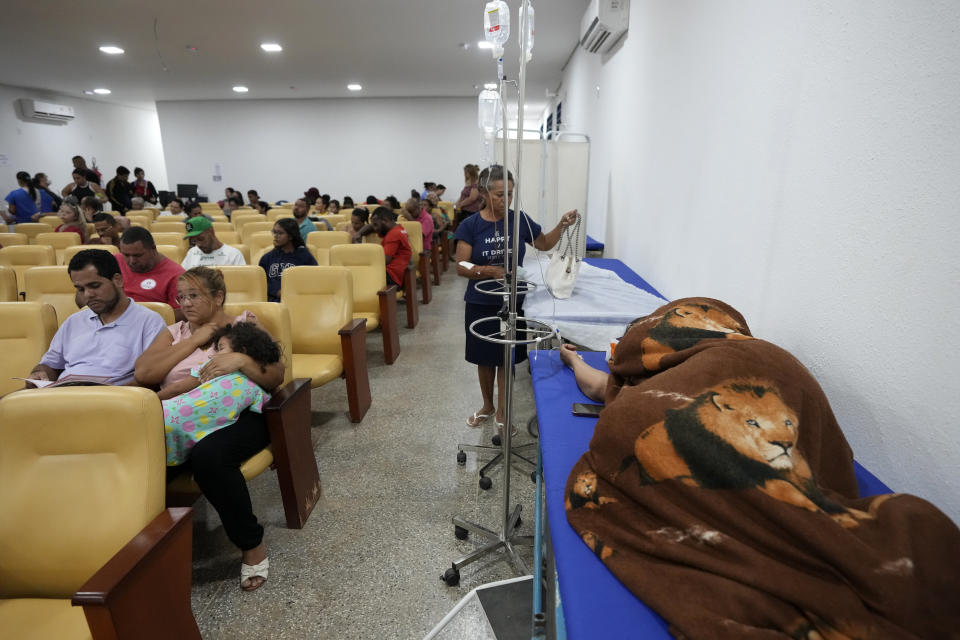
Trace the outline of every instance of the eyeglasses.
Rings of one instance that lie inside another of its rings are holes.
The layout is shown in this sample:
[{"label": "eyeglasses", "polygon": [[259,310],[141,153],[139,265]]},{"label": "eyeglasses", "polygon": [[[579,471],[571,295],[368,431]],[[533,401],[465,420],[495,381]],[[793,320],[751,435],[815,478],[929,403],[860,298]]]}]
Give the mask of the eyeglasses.
[{"label": "eyeglasses", "polygon": [[192,304],[202,299],[206,299],[205,295],[198,293],[193,292],[185,294],[177,294],[176,299],[181,305],[184,301],[188,301]]}]

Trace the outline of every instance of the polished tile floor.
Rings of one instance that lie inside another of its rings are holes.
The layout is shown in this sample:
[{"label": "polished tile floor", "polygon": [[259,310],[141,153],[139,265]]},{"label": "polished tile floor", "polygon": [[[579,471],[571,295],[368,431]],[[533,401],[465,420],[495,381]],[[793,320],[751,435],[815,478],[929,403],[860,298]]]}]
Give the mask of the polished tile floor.
[{"label": "polished tile floor", "polygon": [[[362,423],[355,425],[348,421],[344,383],[338,380],[312,392],[312,438],[324,491],[304,530],[286,530],[276,477],[269,471],[249,483],[255,511],[264,526],[271,565],[269,581],[253,594],[239,590],[239,552],[226,539],[216,512],[202,499],[196,504],[194,534],[193,609],[204,638],[421,639],[475,586],[516,576],[502,552],[463,568],[459,587],[447,587],[439,578],[452,560],[476,548],[474,542],[455,539],[450,517],[457,515],[499,530],[501,517],[501,471],[492,472],[493,488],[486,492],[478,488],[477,455],[470,453],[465,467],[456,465],[457,443],[490,443],[492,425],[478,431],[465,426],[465,418],[481,405],[475,367],[463,361],[463,281],[447,270],[431,304],[420,307],[420,322],[416,329],[400,328],[401,354],[392,366],[383,365],[381,334],[368,334],[368,357],[373,404]],[[534,488],[526,464],[516,463],[512,477],[512,502],[524,506],[522,532],[532,534]],[[515,423],[521,426],[518,444],[532,440],[523,426],[534,412],[528,368],[524,365],[517,368]],[[532,567],[532,550],[521,551],[528,565]]]}]

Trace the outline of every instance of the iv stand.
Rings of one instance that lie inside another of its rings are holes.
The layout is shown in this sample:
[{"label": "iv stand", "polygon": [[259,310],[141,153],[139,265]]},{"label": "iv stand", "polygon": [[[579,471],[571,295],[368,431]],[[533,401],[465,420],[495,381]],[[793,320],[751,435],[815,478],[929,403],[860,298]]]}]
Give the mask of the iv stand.
[{"label": "iv stand", "polygon": [[[502,525],[499,532],[458,517],[452,519],[457,537],[464,540],[471,532],[488,540],[486,544],[453,562],[441,578],[449,587],[459,583],[461,568],[501,548],[505,549],[516,572],[523,576],[529,573],[525,564],[514,549],[514,545],[529,545],[533,543],[533,536],[521,536],[516,531],[520,524],[521,504],[511,510],[510,491],[514,372],[513,368],[515,348],[518,344],[536,343],[553,337],[553,331],[548,325],[531,319],[518,318],[517,311],[518,282],[516,276],[518,269],[518,253],[510,242],[519,238],[520,220],[519,211],[515,216],[510,230],[508,164],[509,126],[506,107],[502,108],[504,188],[507,196],[504,200],[505,275],[503,282],[491,281],[502,286],[500,291],[478,289],[485,293],[503,296],[506,300],[506,310],[496,317],[483,318],[472,323],[469,329],[478,338],[503,345],[505,425],[501,439],[504,459],[502,484]],[[522,123],[524,111],[526,51],[527,46],[526,11],[521,11],[520,27],[522,36],[518,85],[518,123]],[[480,333],[476,325],[492,321],[502,321],[501,331],[490,334]],[[519,162],[522,151],[522,124],[518,124],[518,138],[516,187],[520,185]],[[498,58],[498,76],[501,100],[504,94],[505,80],[503,72],[503,55]],[[529,327],[522,332],[535,337],[517,338],[517,320],[524,320]],[[533,285],[523,282],[525,292],[531,290]]]}]

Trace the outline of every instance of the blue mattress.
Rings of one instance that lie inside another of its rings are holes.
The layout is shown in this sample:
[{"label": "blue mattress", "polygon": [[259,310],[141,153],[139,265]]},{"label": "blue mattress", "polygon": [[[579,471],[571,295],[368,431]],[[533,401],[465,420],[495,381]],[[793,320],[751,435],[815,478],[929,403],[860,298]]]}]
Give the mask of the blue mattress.
[{"label": "blue mattress", "polygon": [[[602,638],[670,638],[666,622],[628,591],[579,538],[566,519],[563,494],[570,471],[589,446],[597,418],[575,417],[570,413],[573,402],[592,402],[578,390],[572,371],[561,363],[558,351],[531,351],[530,364],[538,418],[548,520],[568,638],[575,640]],[[856,472],[862,496],[891,492],[886,486],[857,463]],[[583,357],[589,365],[607,371],[605,355],[599,352],[583,352]],[[644,289],[656,294],[647,284]]]},{"label": "blue mattress", "polygon": [[600,242],[593,238],[588,235],[587,234],[586,239],[585,251],[597,251],[601,252],[604,251],[604,243]]}]

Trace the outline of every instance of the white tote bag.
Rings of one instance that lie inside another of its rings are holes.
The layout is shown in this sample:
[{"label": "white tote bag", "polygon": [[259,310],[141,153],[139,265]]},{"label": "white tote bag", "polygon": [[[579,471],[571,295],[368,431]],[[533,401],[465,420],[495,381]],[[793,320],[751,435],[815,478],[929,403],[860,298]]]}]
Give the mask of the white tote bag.
[{"label": "white tote bag", "polygon": [[575,224],[563,229],[563,234],[551,257],[544,276],[545,283],[552,296],[559,299],[565,299],[570,298],[574,289],[583,252],[577,252],[577,242],[579,235],[580,217],[578,216]]}]

